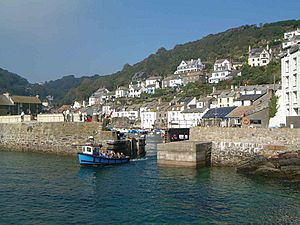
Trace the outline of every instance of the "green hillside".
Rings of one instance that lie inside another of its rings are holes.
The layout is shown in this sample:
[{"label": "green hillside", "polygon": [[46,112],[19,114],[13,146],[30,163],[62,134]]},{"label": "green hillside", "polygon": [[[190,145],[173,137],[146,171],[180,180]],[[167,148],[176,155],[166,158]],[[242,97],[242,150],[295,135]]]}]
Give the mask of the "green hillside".
[{"label": "green hillside", "polygon": [[[290,20],[260,25],[247,25],[232,29],[216,34],[211,34],[199,40],[180,45],[176,45],[173,49],[169,50],[162,48],[158,49],[156,53],[150,55],[142,61],[132,65],[125,65],[122,70],[109,76],[101,77],[93,81],[88,79],[83,81],[77,88],[74,88],[64,97],[63,102],[69,102],[75,99],[85,99],[99,87],[106,87],[111,90],[120,85],[125,85],[129,83],[133,75],[138,72],[145,72],[147,76],[156,75],[166,76],[173,73],[178,65],[183,59],[188,60],[192,58],[200,58],[206,65],[207,72],[211,72],[212,65],[217,58],[229,58],[237,61],[246,62],[248,55],[248,48],[250,44],[253,47],[266,46],[268,43],[271,48],[279,49],[284,32],[300,27],[300,20]],[[239,84],[260,84],[272,82],[275,74],[276,80],[280,80],[280,65],[277,59],[268,66],[264,68],[250,68],[246,66],[243,72],[246,77],[235,79],[232,83]],[[228,82],[223,82],[219,86],[230,85]]]},{"label": "green hillside", "polygon": [[27,95],[29,94],[28,87],[30,85],[28,81],[20,76],[16,74],[10,72],[1,68],[0,69],[0,94],[7,92],[13,93],[15,95]]},{"label": "green hillside", "polygon": [[[216,34],[211,34],[199,40],[177,45],[173,49],[169,50],[162,48],[158,49],[156,53],[150,55],[143,60],[133,65],[125,64],[122,70],[110,75],[103,76],[95,75],[91,77],[86,77],[76,78],[71,75],[54,81],[50,81],[43,84],[30,84],[26,79],[2,69],[0,69],[0,93],[8,91],[14,94],[34,95],[38,94],[43,98],[48,95],[52,95],[57,103],[70,103],[74,100],[82,100],[86,99],[96,90],[101,87],[105,87],[113,91],[117,86],[129,84],[133,75],[140,72],[144,72],[147,77],[154,75],[166,76],[171,74],[175,71],[181,60],[186,60],[200,58],[206,65],[206,73],[210,73],[214,62],[218,58],[229,58],[235,61],[246,62],[248,55],[248,46],[256,47],[269,45],[275,52],[279,51],[282,37],[284,32],[300,27],[300,20],[289,20],[272,23],[256,25],[247,25],[232,29]],[[232,84],[238,85],[249,84],[262,84],[271,82],[280,80],[280,65],[278,57],[272,61],[268,66],[259,68],[252,68],[245,66],[242,72],[243,76],[235,78],[230,81],[225,81],[220,83],[217,88],[224,88],[228,87]],[[203,85],[195,83],[191,84],[180,93],[180,95],[189,95],[193,93],[200,95],[210,91],[211,85]]]}]

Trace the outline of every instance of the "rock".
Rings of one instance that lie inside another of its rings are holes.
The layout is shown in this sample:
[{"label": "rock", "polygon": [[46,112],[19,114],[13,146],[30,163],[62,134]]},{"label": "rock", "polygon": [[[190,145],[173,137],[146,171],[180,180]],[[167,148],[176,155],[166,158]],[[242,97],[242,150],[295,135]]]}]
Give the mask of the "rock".
[{"label": "rock", "polygon": [[268,158],[260,155],[242,164],[236,168],[236,171],[242,173],[255,175],[268,177],[277,178],[287,179],[295,181],[300,181],[300,155],[298,150],[293,152],[288,152],[280,153],[275,157]]}]

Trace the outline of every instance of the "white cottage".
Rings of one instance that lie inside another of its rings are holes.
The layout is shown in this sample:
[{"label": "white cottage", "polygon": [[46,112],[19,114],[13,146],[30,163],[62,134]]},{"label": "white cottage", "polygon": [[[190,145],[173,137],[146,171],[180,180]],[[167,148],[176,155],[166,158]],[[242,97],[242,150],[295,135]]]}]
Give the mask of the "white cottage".
[{"label": "white cottage", "polygon": [[173,73],[175,74],[179,74],[191,72],[202,71],[202,70],[204,67],[204,65],[202,63],[200,58],[199,58],[196,60],[192,59],[188,61],[189,60],[182,60],[180,64],[177,68],[177,70]]},{"label": "white cottage", "polygon": [[248,65],[250,65],[251,67],[262,66],[268,65],[272,58],[272,51],[269,47],[268,44],[266,48],[253,48],[252,50],[250,45],[249,48],[249,52]]}]

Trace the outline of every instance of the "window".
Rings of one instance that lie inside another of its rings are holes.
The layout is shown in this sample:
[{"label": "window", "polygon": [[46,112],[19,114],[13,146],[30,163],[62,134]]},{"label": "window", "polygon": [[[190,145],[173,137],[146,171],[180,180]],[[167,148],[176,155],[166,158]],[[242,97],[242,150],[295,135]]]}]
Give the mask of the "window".
[{"label": "window", "polygon": [[297,85],[297,74],[293,74],[292,81],[293,87],[296,87]]},{"label": "window", "polygon": [[267,61],[265,60],[261,61],[264,63],[267,63]]},{"label": "window", "polygon": [[287,74],[289,71],[289,62],[288,59],[285,63],[285,70]]},{"label": "window", "polygon": [[294,104],[297,104],[297,93],[295,90],[293,93],[292,99]]},{"label": "window", "polygon": [[293,70],[297,70],[297,58],[295,58],[297,57],[293,58]]},{"label": "window", "polygon": [[250,120],[250,123],[253,124],[259,124],[260,125],[261,124],[261,120]]},{"label": "window", "polygon": [[287,91],[286,96],[286,104],[289,104],[290,99],[289,98],[289,93]]}]

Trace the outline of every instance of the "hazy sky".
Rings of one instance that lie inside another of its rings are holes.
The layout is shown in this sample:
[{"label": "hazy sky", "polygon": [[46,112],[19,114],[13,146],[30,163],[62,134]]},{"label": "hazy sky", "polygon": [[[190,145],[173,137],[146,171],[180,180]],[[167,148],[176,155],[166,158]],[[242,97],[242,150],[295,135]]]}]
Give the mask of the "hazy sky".
[{"label": "hazy sky", "polygon": [[125,63],[133,64],[143,59],[161,47],[170,49],[179,44],[198,39],[209,34],[223,31],[230,28],[248,24],[256,24],[291,19],[299,19],[300,0],[192,0],[186,1],[166,0],[41,0],[0,0],[0,67],[19,74],[32,82],[58,79],[65,75],[73,74],[78,77],[83,75],[108,74],[121,70]]}]

